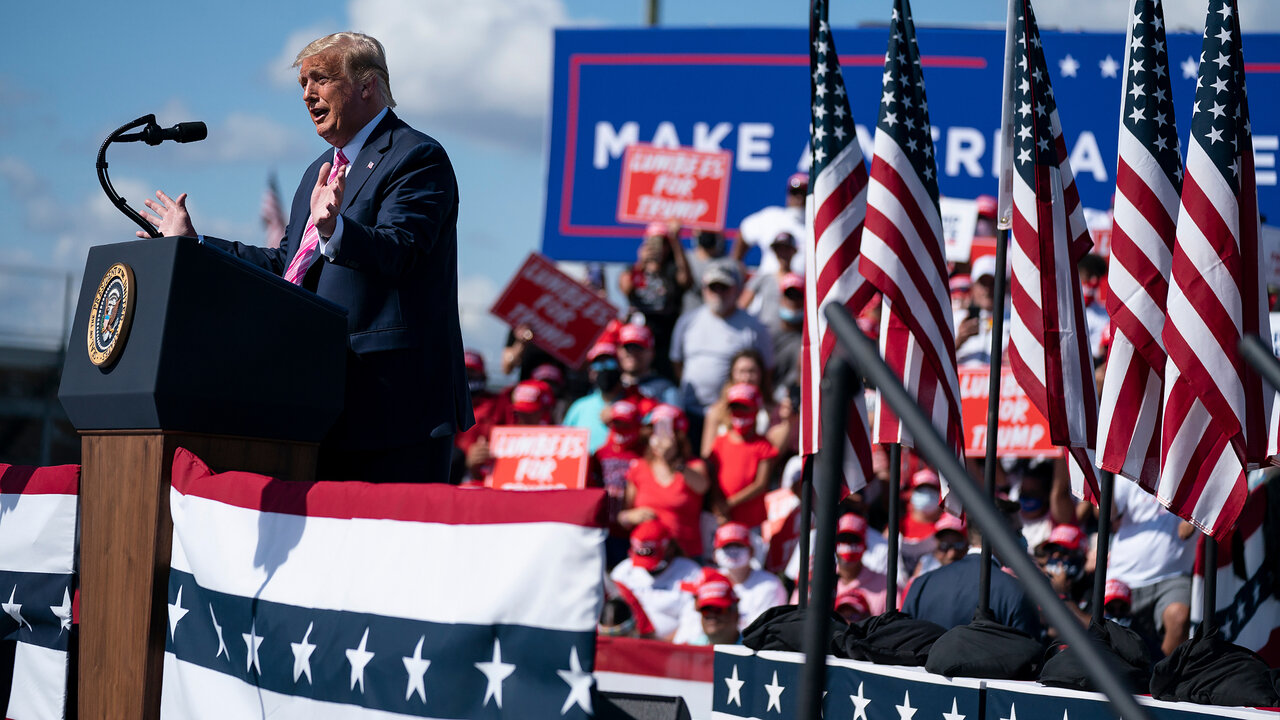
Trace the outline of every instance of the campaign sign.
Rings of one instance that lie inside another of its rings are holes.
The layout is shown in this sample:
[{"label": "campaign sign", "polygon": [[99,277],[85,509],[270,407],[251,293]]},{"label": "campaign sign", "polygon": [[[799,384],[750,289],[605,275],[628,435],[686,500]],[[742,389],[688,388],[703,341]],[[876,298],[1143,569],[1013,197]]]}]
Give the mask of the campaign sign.
[{"label": "campaign sign", "polygon": [[585,428],[556,426],[495,426],[490,434],[490,451],[494,459],[492,472],[485,484],[496,489],[520,490],[585,489],[588,458],[589,429]]},{"label": "campaign sign", "polygon": [[[1048,421],[1034,406],[1009,369],[1002,369],[997,441],[997,454],[1020,457],[1060,454],[1061,450],[1050,442]],[[985,365],[959,366],[958,371],[967,456],[985,456],[987,441],[986,432],[989,390],[989,367]]]},{"label": "campaign sign", "polygon": [[732,152],[704,152],[688,149],[666,149],[638,143],[627,148],[622,165],[621,187],[618,208],[618,221],[624,223],[677,220],[685,227],[723,230]]},{"label": "campaign sign", "polygon": [[587,352],[609,322],[617,316],[618,310],[590,288],[558,270],[551,262],[532,252],[489,311],[515,328],[524,323],[533,331],[533,342],[570,368],[580,366]]},{"label": "campaign sign", "polygon": [[942,223],[945,259],[949,262],[969,262],[978,219],[978,210],[976,200],[971,200],[942,197],[940,201],[940,218]]},{"label": "campaign sign", "polygon": [[[541,251],[558,260],[631,262],[644,228],[617,220],[617,207],[626,148],[639,143],[667,149],[691,148],[703,152],[733,152],[724,224],[732,238],[742,218],[762,208],[784,204],[789,175],[809,169],[810,81],[809,36],[806,27],[726,29],[699,28],[563,29],[555,31],[546,201]],[[996,194],[1005,37],[1003,29],[964,29],[929,26],[929,19],[919,14],[918,40],[933,132],[939,190],[943,196],[965,199]],[[1068,154],[1083,206],[1106,213],[1115,189],[1118,134],[1126,42],[1124,33],[1061,32],[1045,29],[1041,36]],[[1280,81],[1280,35],[1247,33],[1243,40],[1261,214],[1280,217],[1276,162],[1280,139]],[[884,4],[884,26],[833,30],[860,145],[868,162],[873,157],[874,129],[881,99],[890,7]],[[1179,138],[1189,132],[1202,39],[1199,33],[1169,33],[1167,41]]]}]

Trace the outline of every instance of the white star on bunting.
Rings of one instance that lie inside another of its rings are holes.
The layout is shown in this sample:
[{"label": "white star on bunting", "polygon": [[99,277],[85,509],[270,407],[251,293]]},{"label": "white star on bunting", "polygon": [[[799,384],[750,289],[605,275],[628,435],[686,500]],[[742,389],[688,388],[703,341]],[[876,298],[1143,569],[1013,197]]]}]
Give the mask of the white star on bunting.
[{"label": "white star on bunting", "polygon": [[857,695],[849,695],[855,707],[853,720],[868,720],[867,708],[872,700],[864,696],[864,683],[860,681]]},{"label": "white star on bunting", "polygon": [[503,662],[501,657],[500,642],[495,637],[492,661],[475,663],[476,668],[486,675],[487,684],[482,706],[486,706],[490,698],[494,698],[499,709],[502,707],[502,682],[513,673],[516,668],[514,664]]},{"label": "white star on bunting", "polygon": [[1059,61],[1060,74],[1064,77],[1076,77],[1081,64],[1069,54]]},{"label": "white star on bunting", "polygon": [[739,679],[738,668],[736,664],[732,668],[731,675],[725,679],[727,687],[727,697],[726,704],[734,704],[742,708],[741,691],[745,681]]},{"label": "white star on bunting", "polygon": [[953,697],[953,705],[950,713],[943,713],[944,720],[965,720],[966,716],[958,712],[958,705],[957,698]]},{"label": "white star on bunting", "polygon": [[49,606],[52,612],[60,621],[60,631],[69,631],[71,627],[72,615],[72,605],[69,593],[69,589],[64,589],[64,598],[60,606]]},{"label": "white star on bunting", "polygon": [[431,664],[430,660],[423,659],[421,654],[426,635],[422,635],[416,645],[413,656],[402,658],[408,678],[405,698],[407,702],[415,693],[420,696],[422,703],[426,703],[425,692],[425,674]]},{"label": "white star on bunting", "polygon": [[366,628],[358,647],[346,650],[345,654],[351,666],[350,683],[349,689],[353,690],[358,682],[362,695],[364,692],[364,670],[375,654],[367,650],[367,642],[369,635],[369,628]]},{"label": "white star on bunting", "polygon": [[221,625],[217,621],[211,603],[209,608],[213,626],[215,630],[218,640],[218,649],[215,655],[215,659],[225,653],[229,662],[230,660],[229,652],[225,643]]},{"label": "white star on bunting", "polygon": [[912,720],[918,709],[911,706],[909,698],[909,691],[904,691],[904,700],[902,705],[894,706],[899,715],[899,720]]},{"label": "white star on bunting", "polygon": [[593,714],[591,699],[591,689],[593,682],[593,675],[582,670],[576,647],[572,647],[568,670],[557,670],[557,674],[571,687],[561,710],[561,715],[565,715],[572,706],[577,705],[589,716]]},{"label": "white star on bunting", "polygon": [[22,617],[21,612],[22,605],[15,600],[16,592],[16,585],[14,585],[11,591],[10,597],[8,603],[0,603],[0,608],[18,623],[19,628],[25,625],[29,630],[32,626]]},{"label": "white star on bunting", "polygon": [[316,645],[309,643],[309,636],[313,629],[314,623],[310,623],[300,643],[290,643],[294,657],[293,678],[295,684],[304,673],[309,683],[313,683],[310,662],[311,656],[316,648]]},{"label": "white star on bunting", "polygon": [[168,622],[171,633],[171,638],[176,641],[176,626],[185,616],[190,611],[182,606],[182,599],[183,587],[181,584],[174,602],[168,605]]},{"label": "white star on bunting", "polygon": [[259,654],[259,650],[264,638],[256,635],[256,620],[252,622],[250,633],[241,635],[247,647],[246,664],[246,672],[253,668],[261,676],[261,670]]},{"label": "white star on bunting", "polygon": [[785,689],[785,687],[778,684],[777,672],[774,670],[771,683],[764,686],[768,695],[768,699],[766,711],[775,710],[781,714],[781,696]]}]

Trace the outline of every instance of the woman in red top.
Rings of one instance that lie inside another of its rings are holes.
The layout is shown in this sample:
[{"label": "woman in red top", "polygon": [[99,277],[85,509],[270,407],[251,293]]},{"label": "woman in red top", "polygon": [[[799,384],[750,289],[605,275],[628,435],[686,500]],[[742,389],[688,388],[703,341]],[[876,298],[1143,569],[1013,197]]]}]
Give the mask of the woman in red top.
[{"label": "woman in red top", "polygon": [[643,461],[633,464],[627,474],[626,507],[618,516],[619,523],[628,529],[654,517],[670,530],[682,551],[695,559],[703,554],[700,526],[701,507],[710,483],[701,459],[692,458],[687,437],[688,422],[683,412],[671,405],[661,404],[650,413],[649,420],[652,431]]},{"label": "woman in red top", "polygon": [[732,520],[753,529],[759,527],[767,517],[764,499],[778,452],[771,443],[756,431],[756,418],[760,404],[760,397],[755,385],[740,383],[730,387],[727,395],[731,425],[729,431],[715,439],[707,459],[714,487],[713,510],[721,523]]}]

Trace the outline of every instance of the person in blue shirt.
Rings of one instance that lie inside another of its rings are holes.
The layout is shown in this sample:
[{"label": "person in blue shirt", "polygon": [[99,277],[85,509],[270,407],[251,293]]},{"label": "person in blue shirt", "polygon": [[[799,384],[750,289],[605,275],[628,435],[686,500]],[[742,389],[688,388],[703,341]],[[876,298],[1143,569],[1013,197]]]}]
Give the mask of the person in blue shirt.
[{"label": "person in blue shirt", "polygon": [[618,362],[616,346],[610,343],[598,343],[588,352],[589,380],[595,386],[596,390],[574,402],[565,413],[563,425],[573,427],[583,427],[589,430],[589,452],[593,453],[607,442],[609,429],[603,416],[605,409],[621,398],[625,392],[620,366]]}]

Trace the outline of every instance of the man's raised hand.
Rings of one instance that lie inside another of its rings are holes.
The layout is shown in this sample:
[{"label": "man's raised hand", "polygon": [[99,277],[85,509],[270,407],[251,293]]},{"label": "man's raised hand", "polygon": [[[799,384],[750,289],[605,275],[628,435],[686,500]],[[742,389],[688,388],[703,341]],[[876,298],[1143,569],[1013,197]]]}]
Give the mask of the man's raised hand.
[{"label": "man's raised hand", "polygon": [[[181,193],[175,201],[162,191],[156,191],[156,197],[159,202],[148,199],[144,201],[145,206],[153,211],[155,215],[145,211],[141,214],[149,222],[156,226],[162,236],[193,236],[197,234],[192,224],[185,205],[187,197],[187,193]],[[138,238],[147,238],[151,237],[147,232],[139,230],[135,233]]]},{"label": "man's raised hand", "polygon": [[311,219],[320,235],[327,238],[332,236],[336,229],[336,224],[345,189],[345,172],[340,172],[331,184],[326,182],[331,170],[331,163],[325,162],[320,169],[311,196]]}]

